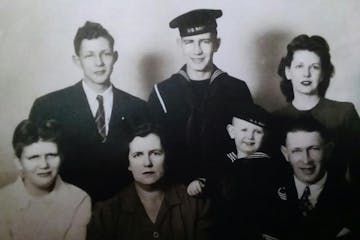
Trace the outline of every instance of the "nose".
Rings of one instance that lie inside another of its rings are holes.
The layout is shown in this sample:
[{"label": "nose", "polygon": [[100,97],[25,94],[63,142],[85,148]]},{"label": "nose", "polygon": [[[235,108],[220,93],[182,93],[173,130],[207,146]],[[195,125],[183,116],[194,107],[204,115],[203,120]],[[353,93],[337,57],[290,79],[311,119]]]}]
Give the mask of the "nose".
[{"label": "nose", "polygon": [[311,76],[311,67],[307,67],[307,69],[305,66],[304,71],[304,76],[309,77]]},{"label": "nose", "polygon": [[201,42],[195,42],[194,45],[194,52],[197,56],[198,55],[202,54],[202,49],[200,43]]},{"label": "nose", "polygon": [[304,153],[303,160],[305,164],[310,164],[308,163],[312,162],[312,159],[309,151],[307,151]]},{"label": "nose", "polygon": [[48,160],[47,162],[46,157],[41,157],[39,160],[39,167],[42,168],[47,168],[48,166]]},{"label": "nose", "polygon": [[103,66],[104,64],[104,62],[101,55],[97,55],[95,58],[95,62],[96,66]]},{"label": "nose", "polygon": [[254,139],[254,131],[246,131],[246,137],[249,139]]},{"label": "nose", "polygon": [[147,155],[149,156],[145,156],[143,162],[144,166],[147,167],[151,167],[153,165],[152,162],[151,156]]}]

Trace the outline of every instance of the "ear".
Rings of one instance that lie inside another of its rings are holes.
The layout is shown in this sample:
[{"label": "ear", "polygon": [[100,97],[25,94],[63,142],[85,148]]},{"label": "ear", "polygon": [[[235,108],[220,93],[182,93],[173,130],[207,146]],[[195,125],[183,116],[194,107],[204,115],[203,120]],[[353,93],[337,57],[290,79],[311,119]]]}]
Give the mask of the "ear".
[{"label": "ear", "polygon": [[226,127],[228,133],[231,139],[234,139],[234,128],[232,124],[228,124]]},{"label": "ear", "polygon": [[19,158],[15,158],[14,161],[16,168],[20,171],[24,170],[23,169],[23,167],[20,159]]},{"label": "ear", "polygon": [[118,52],[116,51],[114,51],[113,56],[113,63],[115,63],[118,59]]},{"label": "ear", "polygon": [[181,48],[182,46],[182,41],[181,37],[178,37],[176,40],[177,45]]},{"label": "ear", "polygon": [[288,80],[291,80],[290,68],[287,66],[285,66],[285,75]]},{"label": "ear", "polygon": [[281,145],[280,149],[286,161],[289,162],[288,155],[288,150],[285,146]]},{"label": "ear", "polygon": [[74,55],[72,57],[73,62],[76,66],[81,67],[81,65],[79,57],[80,56]]},{"label": "ear", "polygon": [[326,142],[325,148],[325,152],[326,156],[325,154],[326,159],[329,159],[331,156],[333,152],[334,147],[334,143],[332,142],[328,142],[327,144]]},{"label": "ear", "polygon": [[217,52],[220,46],[221,42],[221,38],[216,38],[214,42],[214,52]]}]

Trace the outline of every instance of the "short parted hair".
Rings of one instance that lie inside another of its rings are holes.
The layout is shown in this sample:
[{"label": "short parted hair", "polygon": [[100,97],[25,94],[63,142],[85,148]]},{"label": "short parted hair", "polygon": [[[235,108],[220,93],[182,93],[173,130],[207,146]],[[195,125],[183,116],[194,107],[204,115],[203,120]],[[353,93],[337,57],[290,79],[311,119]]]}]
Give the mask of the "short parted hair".
[{"label": "short parted hair", "polygon": [[61,153],[61,140],[62,132],[60,124],[54,120],[48,120],[41,123],[37,124],[29,120],[24,120],[19,123],[15,129],[12,141],[12,144],[16,157],[19,158],[21,157],[24,147],[28,146],[34,143],[41,141],[48,142],[52,142],[56,144],[60,153]]},{"label": "short parted hair", "polygon": [[162,146],[164,151],[165,151],[164,135],[163,132],[162,128],[158,125],[154,123],[148,122],[144,123],[142,123],[132,127],[131,128],[128,133],[127,140],[127,155],[129,152],[129,146],[132,141],[137,137],[145,137],[150,134],[154,134],[158,136],[160,140],[160,142]]},{"label": "short parted hair", "polygon": [[88,40],[95,39],[101,37],[103,37],[108,40],[111,48],[113,49],[114,44],[114,40],[112,36],[101,24],[94,22],[87,21],[82,27],[78,28],[77,32],[74,39],[74,47],[76,55],[80,56],[79,55],[80,48],[82,40],[86,39]]},{"label": "short parted hair", "polygon": [[334,67],[331,61],[331,58],[329,46],[327,42],[323,37],[315,35],[309,36],[305,34],[301,34],[294,38],[287,46],[287,55],[282,58],[278,67],[278,74],[281,78],[280,87],[282,92],[286,98],[286,102],[290,102],[294,99],[294,95],[292,83],[287,78],[285,72],[285,68],[290,67],[293,59],[294,53],[298,50],[307,50],[313,52],[319,56],[321,63],[322,76],[322,80],[319,84],[318,89],[319,96],[324,97],[330,82],[330,78],[334,75]]},{"label": "short parted hair", "polygon": [[321,123],[317,120],[311,116],[300,116],[300,117],[293,119],[287,119],[284,123],[283,130],[281,135],[282,135],[281,143],[285,146],[286,144],[287,133],[296,132],[302,131],[307,132],[318,132],[322,138],[325,143],[327,143],[331,141],[332,137],[329,130]]}]

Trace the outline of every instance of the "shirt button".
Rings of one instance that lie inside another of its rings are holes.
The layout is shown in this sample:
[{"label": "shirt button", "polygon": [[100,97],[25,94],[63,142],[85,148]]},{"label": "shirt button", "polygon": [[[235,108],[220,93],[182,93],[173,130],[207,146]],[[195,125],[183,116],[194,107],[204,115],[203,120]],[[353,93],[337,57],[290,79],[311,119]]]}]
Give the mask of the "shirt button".
[{"label": "shirt button", "polygon": [[154,233],[153,231],[153,237],[155,238],[159,238],[159,233],[155,231]]}]

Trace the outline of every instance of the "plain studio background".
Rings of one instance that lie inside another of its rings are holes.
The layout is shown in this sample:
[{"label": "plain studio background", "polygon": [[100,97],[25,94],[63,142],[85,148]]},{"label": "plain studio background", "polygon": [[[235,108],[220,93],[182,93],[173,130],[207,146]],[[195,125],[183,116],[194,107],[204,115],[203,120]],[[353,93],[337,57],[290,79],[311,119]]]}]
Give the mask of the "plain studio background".
[{"label": "plain studio background", "polygon": [[218,32],[222,42],[219,50],[215,56],[215,63],[222,69],[234,76],[246,81],[256,102],[271,111],[285,104],[284,98],[280,92],[277,68],[280,59],[285,53],[286,45],[292,38],[301,33],[322,35],[328,41],[336,71],[327,93],[327,97],[336,100],[353,102],[360,112],[360,66],[360,40],[359,21],[360,1],[354,0],[337,1],[333,0],[216,0],[133,0],[129,1],[115,0],[54,0],[50,1],[36,0],[0,0],[0,163],[0,186],[14,179],[15,173],[11,140],[15,126],[23,119],[27,117],[33,101],[39,96],[74,84],[82,78],[82,72],[72,63],[73,47],[73,39],[78,27],[89,20],[101,23],[115,37],[115,48],[119,53],[119,61],[115,64],[112,80],[115,86],[146,100],[154,83],[159,82],[178,70],[184,61],[176,42],[178,31],[168,27],[169,21],[180,14],[196,8],[217,8],[223,10],[223,17],[218,19]]}]

